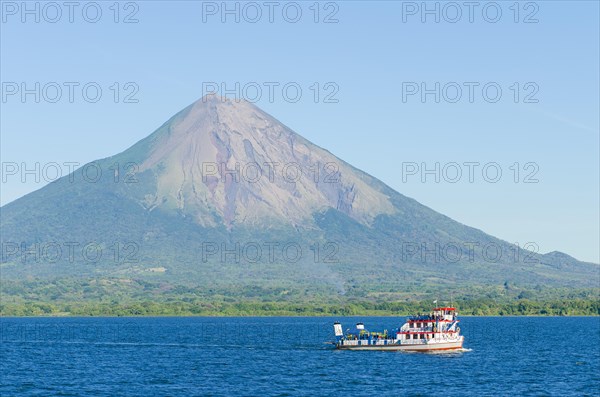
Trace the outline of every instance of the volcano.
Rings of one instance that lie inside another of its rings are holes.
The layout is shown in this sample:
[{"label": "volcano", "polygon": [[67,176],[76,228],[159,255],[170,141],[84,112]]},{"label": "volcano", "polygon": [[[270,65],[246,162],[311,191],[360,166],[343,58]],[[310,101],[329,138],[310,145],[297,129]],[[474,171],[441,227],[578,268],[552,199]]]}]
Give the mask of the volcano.
[{"label": "volcano", "polygon": [[515,283],[526,286],[596,287],[598,265],[581,262],[563,253],[537,254],[453,220],[401,194],[307,140],[249,102],[238,102],[212,95],[198,100],[172,117],[156,131],[120,154],[89,163],[60,179],[1,208],[2,272],[3,279],[85,277],[153,280],[165,283],[237,290],[248,288],[275,288],[343,294],[358,289],[366,293],[428,285],[440,288],[451,286],[485,286]]}]

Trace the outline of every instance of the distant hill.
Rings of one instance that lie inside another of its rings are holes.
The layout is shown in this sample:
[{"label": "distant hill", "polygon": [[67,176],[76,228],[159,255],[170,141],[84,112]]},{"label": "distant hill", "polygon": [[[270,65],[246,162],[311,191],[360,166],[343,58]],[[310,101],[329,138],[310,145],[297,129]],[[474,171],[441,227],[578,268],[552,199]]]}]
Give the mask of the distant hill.
[{"label": "distant hill", "polygon": [[259,295],[263,289],[337,295],[415,290],[422,285],[432,287],[433,291],[460,286],[477,288],[515,284],[529,288],[598,288],[599,265],[579,261],[556,251],[545,255],[533,253],[453,220],[401,194],[307,140],[250,103],[206,96],[179,112],[148,137],[119,154],[89,164],[64,177],[1,208],[2,281],[73,278],[96,279],[144,280],[174,286],[194,286],[205,290],[240,291]]}]

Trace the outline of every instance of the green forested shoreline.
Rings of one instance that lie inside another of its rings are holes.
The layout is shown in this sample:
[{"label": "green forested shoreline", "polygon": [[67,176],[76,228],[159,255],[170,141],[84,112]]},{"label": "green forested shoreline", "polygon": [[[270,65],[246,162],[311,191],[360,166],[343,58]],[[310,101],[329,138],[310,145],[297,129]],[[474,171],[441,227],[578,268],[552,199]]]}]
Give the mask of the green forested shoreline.
[{"label": "green forested shoreline", "polygon": [[174,284],[136,279],[106,278],[90,279],[61,278],[52,280],[3,280],[0,284],[0,316],[302,316],[405,315],[430,312],[436,299],[440,305],[454,305],[461,315],[492,316],[538,315],[543,316],[571,316],[575,315],[600,316],[600,289],[592,288],[587,289],[528,287],[508,283],[492,286],[464,286],[444,287],[433,285],[415,285],[399,289],[393,286],[373,285],[349,288],[342,294],[330,290],[305,287],[273,285],[269,286],[254,286],[232,285],[224,287],[211,286],[205,287]]},{"label": "green forested shoreline", "polygon": [[[60,303],[32,302],[0,304],[0,315],[5,316],[307,316],[394,315],[405,315],[421,312],[429,312],[432,307],[431,302],[387,302],[379,303],[364,301],[358,301],[336,304],[329,304],[277,302],[239,302],[235,303],[223,302],[161,302],[142,301],[119,304],[95,302],[75,303]],[[522,299],[511,302],[497,302],[489,300],[459,301],[454,303],[461,315],[488,316],[508,316],[529,315],[552,316],[600,316],[600,300],[536,301]]]}]

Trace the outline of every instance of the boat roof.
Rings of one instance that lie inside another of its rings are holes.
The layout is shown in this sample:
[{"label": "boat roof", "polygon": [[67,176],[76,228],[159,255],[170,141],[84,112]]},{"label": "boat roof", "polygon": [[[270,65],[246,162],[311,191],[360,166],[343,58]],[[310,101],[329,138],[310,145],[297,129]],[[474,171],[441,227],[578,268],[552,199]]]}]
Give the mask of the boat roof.
[{"label": "boat roof", "polygon": [[452,311],[457,310],[453,307],[440,307],[432,309],[435,311],[444,310]]}]

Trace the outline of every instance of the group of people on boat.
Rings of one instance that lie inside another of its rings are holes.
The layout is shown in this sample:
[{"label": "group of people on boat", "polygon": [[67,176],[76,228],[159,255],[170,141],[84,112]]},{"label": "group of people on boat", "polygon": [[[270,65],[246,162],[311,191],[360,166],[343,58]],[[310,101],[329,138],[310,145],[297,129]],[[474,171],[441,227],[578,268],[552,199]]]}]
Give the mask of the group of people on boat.
[{"label": "group of people on boat", "polygon": [[370,332],[365,330],[361,330],[358,334],[351,333],[347,334],[345,338],[349,340],[365,340],[370,338],[374,340],[384,339],[388,339],[388,333],[386,329],[384,332]]}]

